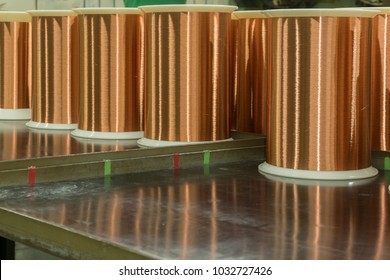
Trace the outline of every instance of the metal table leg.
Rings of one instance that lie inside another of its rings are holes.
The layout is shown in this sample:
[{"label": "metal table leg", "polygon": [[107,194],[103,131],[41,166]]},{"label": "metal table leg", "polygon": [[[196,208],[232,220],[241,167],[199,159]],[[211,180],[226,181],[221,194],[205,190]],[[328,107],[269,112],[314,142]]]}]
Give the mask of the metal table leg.
[{"label": "metal table leg", "polygon": [[14,260],[15,258],[15,242],[11,240],[1,237],[0,238],[0,249],[1,247],[0,254],[0,259],[3,260]]}]

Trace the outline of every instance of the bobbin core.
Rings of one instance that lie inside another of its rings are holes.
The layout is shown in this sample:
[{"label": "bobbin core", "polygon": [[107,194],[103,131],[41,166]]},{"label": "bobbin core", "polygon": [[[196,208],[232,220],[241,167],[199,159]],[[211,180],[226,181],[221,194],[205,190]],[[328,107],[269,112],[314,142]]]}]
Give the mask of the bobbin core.
[{"label": "bobbin core", "polygon": [[26,123],[26,126],[31,128],[38,129],[46,129],[51,130],[49,129],[56,130],[72,130],[77,128],[77,124],[59,124],[47,123],[32,121],[30,121]]},{"label": "bobbin core", "polygon": [[78,129],[77,129],[71,132],[72,136],[81,138],[96,139],[116,140],[137,139],[138,139],[144,136],[142,131],[130,132],[108,132],[90,131]]},{"label": "bobbin core", "polygon": [[31,119],[31,109],[0,109],[0,120],[27,120]]},{"label": "bobbin core", "polygon": [[275,166],[264,162],[259,165],[258,170],[260,173],[264,173],[277,176],[293,178],[298,179],[321,180],[356,180],[370,178],[375,176],[378,174],[378,170],[374,167],[370,167],[363,169],[356,170],[338,171],[321,171],[305,170],[285,168]]},{"label": "bobbin core", "polygon": [[194,142],[174,141],[169,141],[155,140],[146,138],[142,138],[137,141],[138,145],[142,147],[164,147],[183,146],[192,145],[205,144],[218,143],[222,142],[233,141],[233,139],[231,138],[221,140],[213,141],[204,141]]}]

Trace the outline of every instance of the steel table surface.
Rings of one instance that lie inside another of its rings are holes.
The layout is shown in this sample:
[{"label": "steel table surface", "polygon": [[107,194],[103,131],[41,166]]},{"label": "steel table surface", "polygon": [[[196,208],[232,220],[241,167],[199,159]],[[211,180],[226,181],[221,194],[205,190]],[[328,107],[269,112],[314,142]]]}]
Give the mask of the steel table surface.
[{"label": "steel table surface", "polygon": [[139,149],[135,140],[94,140],[72,137],[70,130],[58,130],[36,129],[27,128],[24,124],[28,121],[6,121],[2,120],[0,123],[0,161],[21,160],[46,157],[54,157],[70,155],[91,153],[113,151],[122,151],[132,149]]},{"label": "steel table surface", "polygon": [[380,172],[379,176],[373,179],[343,186],[339,183],[331,183],[326,186],[321,186],[315,182],[302,182],[283,179],[268,178],[257,172],[258,161],[241,162],[175,170],[171,169],[93,179],[38,184],[32,187],[26,186],[1,187],[0,192],[0,235],[40,248],[65,258],[88,259],[141,259],[145,258],[166,259],[390,259],[390,172]]}]

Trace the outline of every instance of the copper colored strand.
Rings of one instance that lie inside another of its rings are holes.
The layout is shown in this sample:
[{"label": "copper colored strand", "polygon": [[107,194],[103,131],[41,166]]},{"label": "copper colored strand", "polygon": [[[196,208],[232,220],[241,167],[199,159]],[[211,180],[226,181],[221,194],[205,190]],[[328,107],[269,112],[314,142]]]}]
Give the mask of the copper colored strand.
[{"label": "copper colored strand", "polygon": [[82,130],[105,132],[130,132],[143,130],[143,95],[144,87],[143,37],[143,20],[141,15],[125,14],[89,14],[79,15],[80,33],[80,84],[80,118],[78,128]]},{"label": "copper colored strand", "polygon": [[77,16],[33,16],[32,29],[33,39],[33,45],[32,49],[33,55],[33,74],[32,78],[33,88],[32,117],[32,121],[41,123],[64,124],[73,124],[77,123],[78,117],[78,95],[79,87],[78,80],[79,76],[78,51],[78,41]]},{"label": "copper colored strand", "polygon": [[354,170],[370,167],[369,126],[370,55],[371,18],[326,17],[306,18],[272,18],[272,69],[272,85],[269,106],[267,162],[276,166],[295,169],[326,171]]},{"label": "copper colored strand", "polygon": [[237,126],[236,122],[237,116],[237,93],[238,77],[237,73],[238,63],[238,47],[239,21],[235,19],[232,19],[231,24],[231,30],[232,28],[231,35],[232,33],[231,40],[231,58],[230,79],[229,77],[230,85],[229,108],[230,130],[236,130]]},{"label": "copper colored strand", "polygon": [[371,99],[371,138],[372,150],[390,151],[390,15],[380,14],[373,19],[372,55],[372,76]]},{"label": "copper colored strand", "polygon": [[29,29],[30,23],[26,22],[0,22],[0,108],[5,109],[13,109],[30,108],[30,86],[28,77],[29,73]]},{"label": "copper colored strand", "polygon": [[267,94],[269,86],[268,71],[268,59],[269,57],[267,45],[269,41],[268,38],[268,24],[269,19],[258,18],[252,19],[238,19],[238,29],[237,64],[236,95],[237,102],[236,129],[237,131],[258,133],[262,134],[266,134],[266,106]]},{"label": "copper colored strand", "polygon": [[145,13],[146,65],[146,116],[145,137],[155,140],[191,142],[220,140],[229,138],[229,78],[231,17],[231,13],[203,12],[162,12],[162,13]]}]

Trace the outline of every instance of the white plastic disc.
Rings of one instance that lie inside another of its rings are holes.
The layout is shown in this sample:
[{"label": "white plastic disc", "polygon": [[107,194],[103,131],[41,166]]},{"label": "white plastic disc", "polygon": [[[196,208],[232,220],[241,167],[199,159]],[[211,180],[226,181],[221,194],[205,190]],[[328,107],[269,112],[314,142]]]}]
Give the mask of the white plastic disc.
[{"label": "white plastic disc", "polygon": [[74,138],[78,141],[77,142],[85,144],[102,145],[112,145],[131,146],[138,147],[137,144],[137,139],[105,139],[87,138],[76,137]]},{"label": "white plastic disc", "polygon": [[96,139],[109,139],[113,140],[130,139],[138,139],[144,136],[142,131],[130,132],[106,132],[90,131],[77,129],[71,132],[72,136],[83,138]]},{"label": "white plastic disc", "polygon": [[183,146],[201,144],[206,144],[222,142],[230,141],[234,140],[231,138],[222,140],[214,141],[206,141],[192,142],[172,141],[166,141],[154,140],[146,138],[141,138],[141,139],[137,141],[137,144],[142,147],[164,147],[179,146]]},{"label": "white plastic disc", "polygon": [[275,182],[288,184],[292,185],[307,186],[313,187],[317,186],[324,187],[354,187],[358,186],[367,185],[373,182],[376,178],[374,177],[362,179],[352,180],[325,180],[305,179],[291,178],[271,175],[266,173],[261,172],[263,176],[270,180]]},{"label": "white plastic disc", "polygon": [[72,130],[77,128],[77,124],[60,124],[46,123],[31,121],[30,121],[26,123],[26,127],[27,126],[31,128],[38,129],[57,130]]},{"label": "white plastic disc", "polygon": [[0,109],[0,120],[27,120],[31,119],[31,109]]},{"label": "white plastic disc", "polygon": [[333,180],[337,181],[342,180],[355,180],[369,178],[376,176],[378,174],[378,170],[373,167],[369,167],[364,169],[343,171],[320,171],[302,170],[285,168],[274,166],[265,162],[259,165],[258,170],[261,173],[265,173],[278,176],[285,177],[301,179],[320,180]]}]

